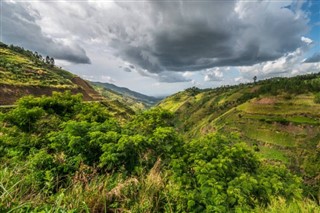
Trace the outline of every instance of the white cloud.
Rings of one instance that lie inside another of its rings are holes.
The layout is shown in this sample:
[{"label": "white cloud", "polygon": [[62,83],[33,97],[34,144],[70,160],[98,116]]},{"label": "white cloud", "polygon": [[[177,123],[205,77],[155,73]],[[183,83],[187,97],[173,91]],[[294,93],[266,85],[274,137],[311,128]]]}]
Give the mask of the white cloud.
[{"label": "white cloud", "polygon": [[242,77],[236,77],[238,78],[234,78],[235,83],[246,83],[251,82],[249,80]]},{"label": "white cloud", "polygon": [[214,68],[212,69],[208,69],[204,71],[205,74],[204,81],[208,82],[209,81],[222,81],[223,79],[223,72],[227,70],[230,70],[230,68]]},{"label": "white cloud", "polygon": [[304,45],[294,51],[287,54],[277,59],[277,60],[265,62],[251,66],[247,66],[239,67],[239,69],[244,78],[249,79],[256,75],[259,79],[263,79],[278,76],[291,76],[301,74],[311,73],[320,71],[320,63],[304,63],[305,59],[304,58],[305,53],[311,48],[313,42],[311,39],[304,37],[300,38],[304,43]]},{"label": "white cloud", "polygon": [[201,85],[200,83],[195,80],[191,80],[191,83],[192,85],[197,87]]},{"label": "white cloud", "polygon": [[[4,37],[6,41],[20,45],[33,50],[39,50],[58,56],[56,62],[70,68],[76,73],[87,76],[87,78],[112,82],[116,79],[119,84],[140,91],[144,90],[148,92],[157,81],[160,87],[167,87],[163,91],[174,91],[187,87],[191,84],[211,86],[213,80],[215,86],[235,82],[245,82],[245,78],[252,81],[252,76],[257,75],[260,79],[279,75],[289,76],[308,72],[319,69],[319,54],[305,60],[305,53],[317,42],[307,38],[305,34],[309,31],[307,13],[301,9],[304,2],[292,0],[278,1],[267,0],[261,1],[242,1],[238,0],[218,1],[134,1],[89,1],[23,1],[12,4],[5,0],[4,15]],[[74,63],[89,63],[91,58],[92,65],[69,65],[66,61]],[[305,61],[311,64],[301,63]]]},{"label": "white cloud", "polygon": [[[36,1],[19,3],[25,8],[30,8],[28,14],[34,17],[33,21],[41,30],[46,37],[55,39],[61,43],[74,47],[99,48],[103,47],[112,50],[110,53],[139,68],[151,73],[156,73],[177,71],[181,72],[192,71],[197,71],[214,67],[250,65],[276,59],[289,52],[293,51],[301,46],[300,39],[307,30],[307,19],[301,9],[301,3],[297,4],[292,1],[239,1],[235,0],[223,1],[155,1],[151,0],[142,2],[92,1],[72,1],[72,3],[64,1]],[[284,7],[291,4],[295,6],[293,11]],[[73,47],[72,51],[78,50]]]},{"label": "white cloud", "polygon": [[309,38],[302,36],[301,39],[302,41],[308,44],[311,44],[313,41]]},{"label": "white cloud", "polygon": [[116,81],[111,77],[106,75],[102,75],[100,79],[101,79],[101,82],[116,83]]},{"label": "white cloud", "polygon": [[193,72],[187,71],[183,73],[182,76],[188,78],[192,77],[192,75],[193,77],[195,73]]}]

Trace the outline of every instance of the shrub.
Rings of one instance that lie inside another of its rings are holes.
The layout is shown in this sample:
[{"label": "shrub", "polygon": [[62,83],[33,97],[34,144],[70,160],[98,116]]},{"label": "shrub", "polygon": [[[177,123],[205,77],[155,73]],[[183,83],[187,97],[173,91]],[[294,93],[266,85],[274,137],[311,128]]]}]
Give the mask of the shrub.
[{"label": "shrub", "polygon": [[315,94],[314,99],[314,103],[319,104],[320,104],[320,93],[316,93],[318,94]]},{"label": "shrub", "polygon": [[[23,168],[23,173],[16,173],[21,180],[16,188],[14,184],[4,185],[10,178],[0,184],[3,189],[14,189],[15,204],[11,202],[12,196],[0,196],[0,211],[9,211],[21,205],[27,211],[47,210],[54,211],[53,203],[71,192],[68,199],[64,201],[63,206],[57,205],[57,211],[74,209],[74,203],[78,203],[81,213],[84,205],[90,206],[90,211],[100,212],[104,210],[110,212],[129,209],[136,212],[248,212],[259,206],[266,206],[274,197],[282,197],[286,199],[299,198],[301,194],[299,187],[300,179],[290,173],[285,167],[268,165],[259,161],[255,153],[244,144],[236,142],[218,135],[212,135],[184,143],[174,126],[172,113],[159,109],[148,110],[136,116],[123,127],[114,119],[102,105],[97,104],[83,103],[80,96],[74,96],[69,93],[56,93],[51,97],[35,98],[31,96],[21,99],[16,107],[5,114],[0,114],[0,119],[6,122],[0,129],[0,161],[4,162],[0,168],[0,173],[6,169]],[[315,156],[307,160],[316,164],[318,158]],[[32,193],[42,198],[35,202]],[[26,192],[20,193],[17,188],[25,188]],[[312,166],[305,169],[317,172]]]},{"label": "shrub", "polygon": [[175,212],[238,212],[249,211],[257,205],[267,205],[273,197],[282,196],[287,199],[298,198],[301,196],[300,183],[300,179],[288,172],[287,168],[280,166],[271,166],[262,164],[253,152],[245,144],[239,143],[234,143],[218,136],[211,135],[202,139],[185,144],[185,155],[172,163],[174,173],[172,181],[173,186],[168,189],[172,198],[172,202],[175,202]]}]

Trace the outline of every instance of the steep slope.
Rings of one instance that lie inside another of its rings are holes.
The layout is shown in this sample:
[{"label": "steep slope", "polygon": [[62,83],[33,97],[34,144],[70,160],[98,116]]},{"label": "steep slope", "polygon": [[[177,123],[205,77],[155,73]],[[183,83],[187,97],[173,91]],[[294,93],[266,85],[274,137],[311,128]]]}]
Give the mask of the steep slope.
[{"label": "steep slope", "polygon": [[314,96],[320,92],[320,74],[307,75],[290,78],[276,78],[252,84],[224,87],[213,89],[200,90],[196,88],[192,88],[169,97],[162,101],[159,106],[169,110],[175,112],[176,118],[177,128],[185,133],[186,136],[190,138],[199,136],[214,132],[221,133],[224,135],[236,135],[241,140],[246,142],[254,148],[260,156],[266,160],[274,162],[282,162],[289,166],[292,170],[301,174],[312,189],[315,196],[319,196],[320,165],[320,104],[316,103]]},{"label": "steep slope", "polygon": [[127,88],[121,87],[119,87],[113,84],[107,83],[95,82],[91,82],[91,83],[103,96],[118,100],[120,99],[123,102],[130,105],[133,105],[135,109],[144,109],[154,105],[162,99],[145,95],[131,90]]},{"label": "steep slope", "polygon": [[16,100],[25,95],[33,95],[37,96],[46,95],[51,95],[53,91],[62,92],[69,89],[74,94],[79,93],[83,94],[84,100],[90,101],[95,100],[100,100],[101,96],[84,80],[58,67],[54,66],[54,59],[44,60],[41,55],[19,47],[11,46],[13,45],[8,46],[0,42],[0,105],[9,105],[14,104]]},{"label": "steep slope", "polygon": [[136,112],[137,112],[145,109],[149,107],[143,103],[132,98],[118,93],[113,91],[114,90],[107,89],[101,86],[99,86],[92,84],[92,85],[96,91],[98,91],[101,95],[107,99],[112,100],[126,106],[130,106],[131,109]]}]

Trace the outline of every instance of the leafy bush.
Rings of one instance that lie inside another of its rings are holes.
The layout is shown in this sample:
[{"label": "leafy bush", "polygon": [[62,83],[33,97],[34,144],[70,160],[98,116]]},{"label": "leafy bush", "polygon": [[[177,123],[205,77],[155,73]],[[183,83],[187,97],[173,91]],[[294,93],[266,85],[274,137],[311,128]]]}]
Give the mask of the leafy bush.
[{"label": "leafy bush", "polygon": [[174,187],[170,186],[169,190],[176,207],[175,212],[220,212],[243,211],[248,211],[258,205],[267,205],[273,197],[282,196],[288,199],[297,198],[301,197],[301,191],[299,188],[300,179],[295,176],[290,174],[284,167],[270,166],[262,164],[251,150],[241,143],[233,143],[219,136],[211,136],[185,144],[185,155],[172,163],[174,173],[172,181]]},{"label": "leafy bush", "polygon": [[315,94],[314,99],[314,103],[320,104],[320,93],[316,93],[318,94]]},{"label": "leafy bush", "polygon": [[19,129],[25,132],[29,132],[35,129],[36,128],[35,124],[38,119],[45,114],[44,110],[38,107],[35,107],[30,109],[23,107],[18,107],[11,111],[5,116],[5,120],[13,125],[17,126]]},{"label": "leafy bush", "polygon": [[[260,162],[255,153],[242,143],[234,142],[217,135],[213,135],[185,143],[174,127],[172,113],[159,109],[152,109],[137,115],[123,126],[99,103],[83,103],[80,96],[74,96],[67,92],[65,93],[56,93],[51,97],[36,98],[31,96],[23,98],[19,101],[17,107],[0,116],[3,123],[0,129],[0,159],[3,164],[0,168],[1,185],[17,194],[14,198],[8,195],[0,196],[0,210],[9,211],[20,206],[20,211],[49,211],[53,210],[62,211],[115,211],[119,209],[129,209],[135,212],[217,212],[250,211],[259,206],[266,206],[273,198],[282,197],[289,199],[300,198],[299,179],[282,166],[273,166]],[[17,171],[21,168],[17,174],[21,180],[12,177],[12,173],[5,170]],[[24,189],[20,193],[19,188]]]}]

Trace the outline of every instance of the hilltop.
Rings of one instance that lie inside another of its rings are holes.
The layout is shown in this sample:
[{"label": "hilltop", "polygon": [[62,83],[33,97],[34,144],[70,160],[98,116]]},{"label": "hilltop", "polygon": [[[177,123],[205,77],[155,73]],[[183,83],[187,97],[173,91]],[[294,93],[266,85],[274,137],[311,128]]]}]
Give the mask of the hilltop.
[{"label": "hilltop", "polygon": [[283,163],[297,173],[303,176],[305,181],[312,189],[314,196],[319,196],[320,175],[320,170],[318,166],[320,162],[319,154],[320,144],[320,106],[319,102],[320,82],[320,73],[289,78],[277,78],[261,81],[256,83],[244,84],[233,86],[226,86],[214,89],[205,89],[191,88],[171,96],[165,99],[159,103],[159,107],[172,111],[175,115],[176,128],[183,132],[187,138],[200,137],[212,133],[216,133],[226,135],[234,135],[254,148],[258,154],[265,160],[275,163]]},{"label": "hilltop", "polygon": [[[104,105],[112,114],[121,119],[127,119],[134,115],[136,111],[144,109],[154,103],[155,99],[129,90],[122,87],[120,93],[114,92],[98,86],[92,86],[91,83],[55,65],[54,59],[48,56],[44,57],[38,53],[27,50],[21,47],[0,43],[0,106],[10,106],[15,104],[17,100],[24,96],[31,95],[38,97],[43,95],[47,96],[51,96],[53,92],[60,92],[71,91],[72,94],[82,94],[84,101],[97,101]],[[117,88],[114,84],[112,88]]]},{"label": "hilltop", "polygon": [[33,95],[37,96],[46,95],[51,95],[53,91],[61,92],[69,90],[74,94],[81,93],[86,101],[99,100],[101,97],[86,81],[75,75],[54,65],[54,59],[47,56],[46,58],[35,52],[30,51],[23,48],[11,45],[9,46],[0,42],[0,105],[10,105],[15,103],[20,98],[26,95]]}]

